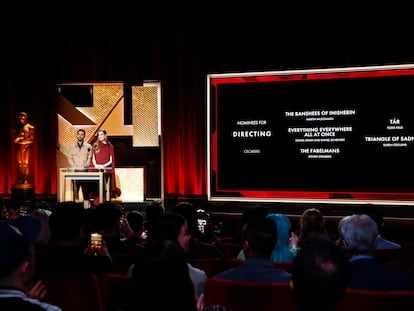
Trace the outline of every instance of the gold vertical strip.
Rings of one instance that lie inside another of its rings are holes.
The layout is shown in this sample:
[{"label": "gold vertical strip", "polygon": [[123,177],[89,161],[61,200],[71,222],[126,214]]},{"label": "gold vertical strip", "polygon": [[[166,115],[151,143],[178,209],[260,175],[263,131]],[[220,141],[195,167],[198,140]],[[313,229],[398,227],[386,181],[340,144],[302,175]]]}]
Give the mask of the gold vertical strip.
[{"label": "gold vertical strip", "polygon": [[133,147],[158,147],[159,145],[158,129],[159,123],[158,113],[159,91],[159,86],[132,86],[132,105],[133,141]]}]

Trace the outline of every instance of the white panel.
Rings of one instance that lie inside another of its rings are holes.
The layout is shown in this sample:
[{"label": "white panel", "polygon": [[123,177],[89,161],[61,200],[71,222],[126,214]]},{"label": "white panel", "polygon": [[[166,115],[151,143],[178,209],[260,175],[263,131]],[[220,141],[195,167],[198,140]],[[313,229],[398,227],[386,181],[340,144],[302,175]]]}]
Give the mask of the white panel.
[{"label": "white panel", "polygon": [[115,168],[116,181],[116,185],[121,189],[121,195],[115,199],[127,203],[140,202],[144,201],[144,167],[134,167],[132,168]]}]

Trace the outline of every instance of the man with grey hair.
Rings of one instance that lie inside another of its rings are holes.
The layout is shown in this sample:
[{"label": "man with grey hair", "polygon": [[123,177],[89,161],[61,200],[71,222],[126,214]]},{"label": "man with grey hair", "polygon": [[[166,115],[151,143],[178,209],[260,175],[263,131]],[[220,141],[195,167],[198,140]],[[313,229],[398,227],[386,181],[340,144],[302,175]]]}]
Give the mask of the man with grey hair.
[{"label": "man with grey hair", "polygon": [[370,216],[363,214],[356,214],[345,217],[341,219],[338,226],[339,240],[340,244],[345,248],[349,256],[349,260],[351,269],[351,275],[348,287],[367,290],[410,290],[414,288],[414,283],[410,276],[401,271],[384,266],[375,261],[375,252],[377,244],[378,232],[378,228],[376,223]]}]

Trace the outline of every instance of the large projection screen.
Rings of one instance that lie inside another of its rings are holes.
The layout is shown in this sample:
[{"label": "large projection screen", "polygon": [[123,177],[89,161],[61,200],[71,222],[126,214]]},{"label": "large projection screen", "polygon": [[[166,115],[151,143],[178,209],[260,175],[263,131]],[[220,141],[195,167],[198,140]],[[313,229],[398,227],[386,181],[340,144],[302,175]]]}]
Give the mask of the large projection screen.
[{"label": "large projection screen", "polygon": [[207,74],[207,131],[208,199],[212,201],[277,201],[359,203],[414,204],[414,115],[413,111],[414,93],[414,64],[398,65],[239,73]]}]

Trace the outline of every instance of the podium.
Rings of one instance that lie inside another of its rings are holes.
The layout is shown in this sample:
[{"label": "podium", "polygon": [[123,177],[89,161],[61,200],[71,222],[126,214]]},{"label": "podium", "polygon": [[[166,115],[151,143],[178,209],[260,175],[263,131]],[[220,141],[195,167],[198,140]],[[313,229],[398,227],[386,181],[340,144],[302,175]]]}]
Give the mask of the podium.
[{"label": "podium", "polygon": [[74,185],[76,181],[87,181],[96,182],[98,186],[98,199],[99,203],[111,200],[111,173],[108,173],[106,169],[86,169],[60,168],[59,173],[58,195],[57,200],[58,202],[71,201],[75,201]]}]

